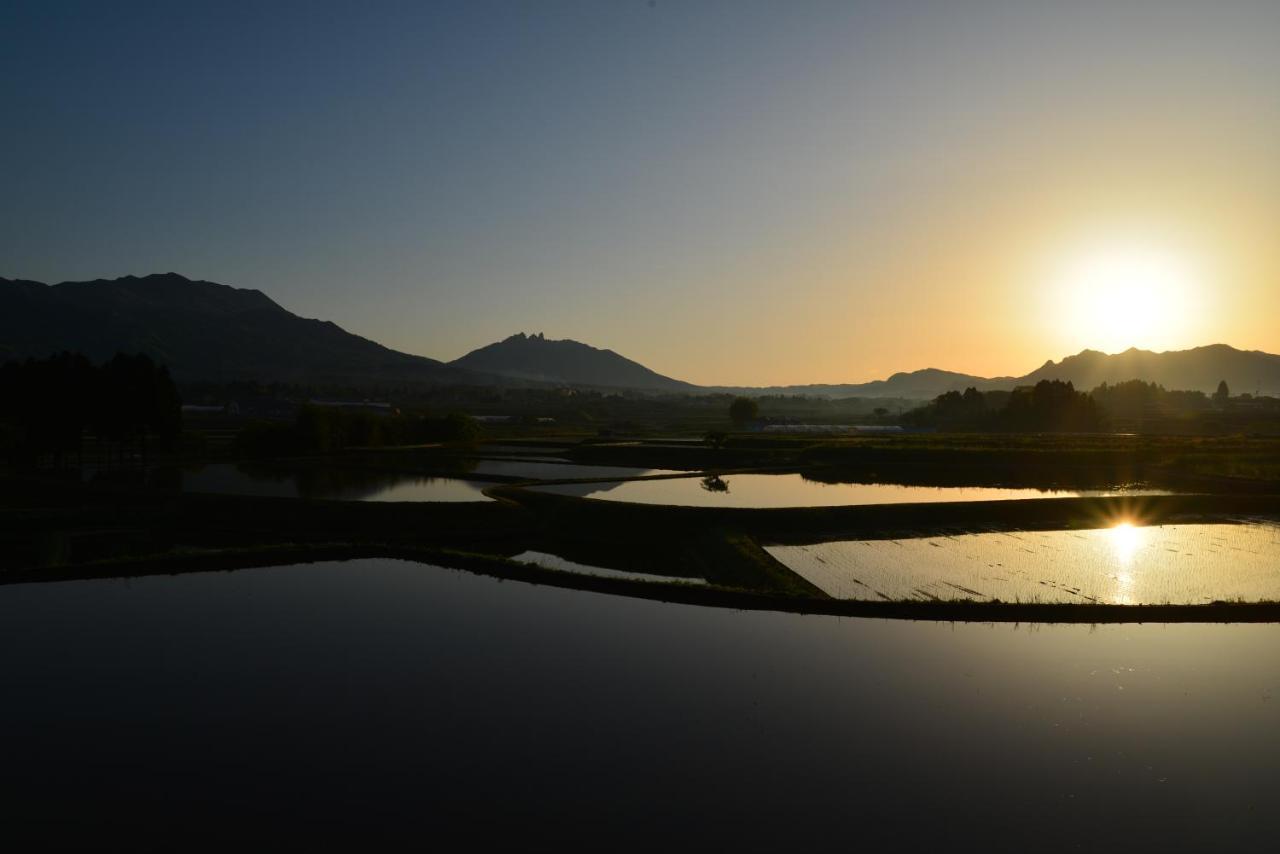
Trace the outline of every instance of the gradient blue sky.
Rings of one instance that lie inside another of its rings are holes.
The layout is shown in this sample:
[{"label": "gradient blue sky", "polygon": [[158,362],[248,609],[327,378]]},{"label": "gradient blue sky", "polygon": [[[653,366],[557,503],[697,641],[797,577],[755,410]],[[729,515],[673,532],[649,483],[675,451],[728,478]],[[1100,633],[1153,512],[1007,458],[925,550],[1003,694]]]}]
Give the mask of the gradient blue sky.
[{"label": "gradient blue sky", "polygon": [[[54,281],[167,271],[263,290],[295,313],[328,319],[395,348],[446,360],[521,329],[608,346],[669,374],[700,383],[854,382],[929,365],[990,375],[1020,373],[1084,347],[1173,349],[1218,341],[1280,352],[1280,3],[1074,2],[470,2],[452,3],[11,3],[0,14],[0,104],[5,115],[0,275]],[[1132,320],[1071,278],[1083,259],[1131,252],[1159,254],[1179,276],[1152,284],[1159,312]]]}]

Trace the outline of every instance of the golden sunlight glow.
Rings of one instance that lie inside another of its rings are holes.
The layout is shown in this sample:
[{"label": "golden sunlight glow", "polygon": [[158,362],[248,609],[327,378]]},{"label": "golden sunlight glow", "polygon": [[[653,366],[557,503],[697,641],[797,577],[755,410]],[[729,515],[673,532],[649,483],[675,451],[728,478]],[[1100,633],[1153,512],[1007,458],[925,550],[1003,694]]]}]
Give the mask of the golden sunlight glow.
[{"label": "golden sunlight glow", "polygon": [[1145,541],[1144,529],[1127,521],[1123,521],[1115,524],[1106,531],[1107,539],[1119,569],[1115,575],[1116,587],[1111,600],[1116,604],[1133,604],[1133,589],[1135,580],[1130,570],[1135,555]]},{"label": "golden sunlight glow", "polygon": [[1128,521],[1117,523],[1108,530],[1108,539],[1113,553],[1118,563],[1123,567],[1129,567],[1136,553],[1142,546],[1145,538],[1141,527],[1137,527]]},{"label": "golden sunlight glow", "polygon": [[1069,332],[1087,347],[1111,353],[1134,347],[1148,349],[1170,349],[1184,346],[1182,339],[1194,321],[1197,276],[1190,260],[1166,248],[1135,243],[1101,246],[1080,253],[1060,271],[1056,289],[1058,303],[1055,322],[1070,325]]}]

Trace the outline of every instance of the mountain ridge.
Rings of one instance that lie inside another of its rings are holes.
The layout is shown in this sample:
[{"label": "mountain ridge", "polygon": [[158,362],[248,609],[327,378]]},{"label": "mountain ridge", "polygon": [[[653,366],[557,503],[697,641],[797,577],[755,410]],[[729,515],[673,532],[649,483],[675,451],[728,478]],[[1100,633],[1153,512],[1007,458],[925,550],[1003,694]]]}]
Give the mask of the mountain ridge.
[{"label": "mountain ridge", "polygon": [[225,381],[252,380],[339,384],[414,382],[475,382],[476,376],[425,357],[401,353],[346,331],[330,321],[303,318],[283,308],[264,293],[167,273],[46,285],[29,280],[0,279],[0,359],[41,356],[61,350],[76,350],[97,361],[121,351],[142,352],[169,366],[176,379]]},{"label": "mountain ridge", "polygon": [[609,349],[598,348],[570,339],[548,339],[541,333],[530,335],[521,332],[500,341],[473,350],[448,364],[458,367],[514,378],[572,385],[631,388],[652,391],[686,392],[699,390],[697,386],[662,375]]},{"label": "mountain ridge", "polygon": [[678,394],[770,394],[927,400],[954,389],[1005,390],[1047,379],[1069,380],[1082,390],[1137,378],[1170,388],[1212,392],[1223,379],[1235,391],[1280,394],[1280,355],[1218,343],[1182,350],[1155,352],[1134,347],[1115,355],[1087,349],[1056,361],[1050,359],[1026,375],[989,378],[929,367],[863,383],[770,386],[700,386],[660,374],[614,351],[570,339],[556,340],[521,332],[472,351],[450,362],[399,352],[345,330],[331,321],[303,318],[282,307],[262,291],[189,278],[171,273],[46,284],[30,280],[0,278],[0,361],[74,350],[100,361],[120,351],[144,352],[167,365],[178,380],[248,380],[376,386],[429,384],[574,386]]},{"label": "mountain ridge", "polygon": [[1231,389],[1240,392],[1280,395],[1280,356],[1257,350],[1241,350],[1221,342],[1182,350],[1152,351],[1132,347],[1120,353],[1110,354],[1088,348],[1058,360],[1049,359],[1038,368],[1022,376],[984,377],[932,368],[896,373],[884,380],[848,384],[775,386],[754,390],[749,387],[719,387],[733,393],[772,393],[779,394],[820,393],[824,396],[893,397],[928,399],[944,393],[974,387],[980,391],[1007,390],[1045,380],[1071,381],[1078,389],[1090,390],[1105,382],[1111,384],[1137,379],[1158,384],[1170,389],[1212,392],[1220,381],[1226,381]]},{"label": "mountain ridge", "polygon": [[1220,342],[1182,350],[1152,351],[1132,347],[1115,355],[1087,349],[1056,362],[1050,361],[1021,379],[1024,385],[1044,379],[1072,380],[1080,388],[1092,389],[1105,382],[1112,384],[1136,378],[1171,388],[1212,392],[1222,380],[1237,392],[1280,393],[1280,356],[1256,350],[1241,350]]}]

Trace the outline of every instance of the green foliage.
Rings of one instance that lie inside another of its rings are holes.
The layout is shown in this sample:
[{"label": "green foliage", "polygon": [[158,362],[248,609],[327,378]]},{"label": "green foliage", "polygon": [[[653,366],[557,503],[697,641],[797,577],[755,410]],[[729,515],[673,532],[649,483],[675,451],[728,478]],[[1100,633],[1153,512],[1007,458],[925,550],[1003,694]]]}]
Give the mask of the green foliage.
[{"label": "green foliage", "polygon": [[745,397],[736,397],[729,406],[729,415],[734,424],[741,426],[756,419],[759,411],[758,403],[753,399]]},{"label": "green foliage", "polygon": [[369,448],[434,443],[470,443],[478,438],[481,430],[475,419],[460,413],[452,413],[440,418],[417,416],[385,415],[364,411],[314,405],[300,407],[292,424],[281,422],[251,422],[242,429],[236,439],[236,449],[240,455],[252,458],[329,454],[348,448]]},{"label": "green foliage", "polygon": [[297,432],[294,425],[285,422],[253,421],[245,425],[238,433],[235,440],[235,448],[238,455],[253,458],[282,457],[298,452]]},{"label": "green foliage", "polygon": [[0,421],[0,456],[11,457],[18,455],[22,445],[24,434],[17,424],[7,421]]},{"label": "green foliage", "polygon": [[464,414],[455,412],[446,415],[442,422],[436,425],[428,425],[428,429],[434,429],[437,441],[468,443],[475,441],[479,437],[480,431],[479,424],[472,418]]},{"label": "green foliage", "polygon": [[1159,385],[1136,379],[1111,385],[1104,382],[1090,393],[1106,415],[1126,419],[1175,416],[1207,411],[1210,407],[1209,400],[1202,391],[1168,391]]},{"label": "green foliage", "polygon": [[728,439],[729,433],[719,430],[713,430],[705,433],[702,440],[710,447],[714,449],[719,449],[723,448]]},{"label": "green foliage", "polygon": [[1090,395],[1075,390],[1072,383],[1055,380],[1042,380],[1033,387],[1018,388],[1011,392],[992,392],[982,393],[971,387],[962,393],[954,391],[938,396],[933,402],[908,414],[903,420],[911,426],[931,426],[949,430],[983,430],[997,432],[1092,432],[1102,428],[1102,419],[1097,405]]},{"label": "green foliage", "polygon": [[1042,380],[1031,389],[1015,389],[1003,411],[996,418],[1001,429],[1029,431],[1062,432],[1091,432],[1101,429],[1101,421],[1096,403],[1087,393],[1077,392],[1071,382]]},{"label": "green foliage", "polygon": [[302,407],[298,412],[294,424],[297,450],[309,453],[325,453],[337,449],[341,442],[339,435],[343,413],[339,411],[309,405]]},{"label": "green foliage", "polygon": [[[166,368],[156,366],[148,356],[141,354],[134,356],[118,354],[100,368],[93,393],[96,398],[91,421],[95,434],[103,438],[125,442],[143,440],[149,432],[171,440],[180,432],[180,400]],[[77,388],[77,393],[84,394],[84,388]]]}]

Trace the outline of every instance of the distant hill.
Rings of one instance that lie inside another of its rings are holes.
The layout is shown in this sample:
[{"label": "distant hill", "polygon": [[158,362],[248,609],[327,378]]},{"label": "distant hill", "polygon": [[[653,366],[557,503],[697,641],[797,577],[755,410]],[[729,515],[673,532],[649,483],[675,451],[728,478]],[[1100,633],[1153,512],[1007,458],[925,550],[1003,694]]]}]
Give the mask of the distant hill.
[{"label": "distant hill", "polygon": [[282,308],[261,292],[165,274],[47,285],[33,281],[0,279],[0,360],[45,355],[62,350],[80,351],[95,360],[104,360],[119,351],[144,352],[167,366],[178,380],[256,380],[324,384],[370,385],[400,383],[476,382],[482,379],[428,358],[401,353],[347,332],[331,322],[301,318]]},{"label": "distant hill", "polygon": [[1025,385],[1032,385],[1043,379],[1071,381],[1079,390],[1091,390],[1104,382],[1111,384],[1136,379],[1157,383],[1171,390],[1199,390],[1211,394],[1224,379],[1234,394],[1245,392],[1280,395],[1280,356],[1257,351],[1241,351],[1222,343],[1180,351],[1156,352],[1133,349],[1115,355],[1088,350],[1055,362],[1051,360],[1025,376],[987,378],[930,368],[906,373],[896,373],[887,379],[858,384],[810,385],[757,388],[722,388],[728,392],[755,394],[801,394],[834,398],[853,397],[897,398],[928,400],[946,392],[974,387],[981,391],[1006,390]]},{"label": "distant hill", "polygon": [[702,387],[664,376],[615,352],[571,340],[548,340],[542,335],[518,334],[474,351],[450,363],[398,352],[344,330],[331,322],[301,318],[281,307],[261,292],[168,274],[47,285],[35,281],[0,279],[0,361],[72,350],[101,361],[119,352],[144,352],[168,366],[177,380],[253,380],[361,387],[397,385],[567,385],[667,393],[722,393],[802,395],[835,398],[857,397],[920,402],[949,391],[975,387],[981,390],[1009,389],[1047,379],[1069,380],[1082,390],[1135,378],[1168,387],[1212,392],[1225,379],[1232,391],[1280,395],[1280,356],[1256,351],[1243,351],[1221,344],[1159,353],[1134,349],[1111,355],[1090,350],[1045,364],[1024,376],[987,378],[932,368],[901,373],[867,383],[760,387]]},{"label": "distant hill", "polygon": [[450,363],[455,367],[513,378],[570,385],[635,389],[648,391],[689,392],[703,391],[699,387],[661,375],[610,350],[597,348],[572,340],[549,340],[541,334],[529,335],[520,332],[501,341],[475,350]]},{"label": "distant hill", "polygon": [[975,387],[981,390],[1005,389],[1013,387],[1017,381],[1008,377],[991,379],[932,368],[908,372],[898,372],[887,379],[855,384],[818,384],[762,387],[719,387],[715,390],[738,394],[804,395],[817,397],[840,398],[859,397],[916,400],[929,400],[948,391]]},{"label": "distant hill", "polygon": [[1162,385],[1169,389],[1199,390],[1212,394],[1220,381],[1225,380],[1233,393],[1280,394],[1280,356],[1257,351],[1241,351],[1221,343],[1179,351],[1153,352],[1133,348],[1111,356],[1090,349],[1056,362],[1050,361],[1019,380],[1019,384],[1030,384],[1043,379],[1070,380],[1078,388],[1090,390],[1104,382],[1111,384],[1132,379],[1140,379]]}]

